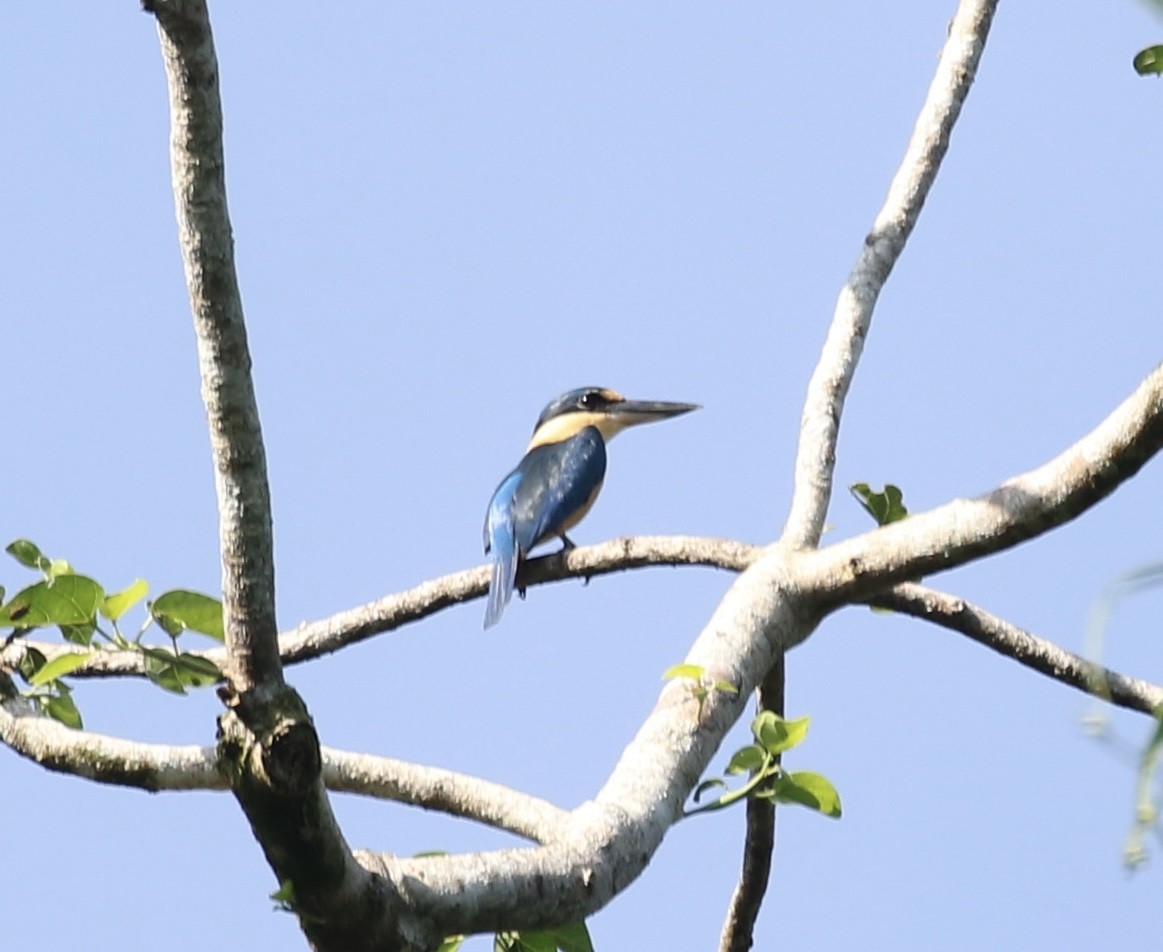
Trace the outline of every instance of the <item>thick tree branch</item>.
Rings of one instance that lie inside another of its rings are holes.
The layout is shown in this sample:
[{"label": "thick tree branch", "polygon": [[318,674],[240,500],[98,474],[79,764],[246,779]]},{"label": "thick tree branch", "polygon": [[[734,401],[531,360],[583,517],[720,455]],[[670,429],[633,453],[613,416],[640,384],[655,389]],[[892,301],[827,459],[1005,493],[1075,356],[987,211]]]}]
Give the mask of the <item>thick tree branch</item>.
[{"label": "thick tree branch", "polygon": [[1118,706],[1152,715],[1163,702],[1163,687],[1107,669],[959,598],[915,583],[905,583],[870,600],[871,604],[934,623],[942,627],[965,635],[977,642],[1040,673]]},{"label": "thick tree branch", "polygon": [[567,836],[557,844],[533,849],[413,860],[359,853],[360,862],[391,880],[409,904],[450,932],[478,932],[504,925],[511,928],[543,926],[596,911],[639,874],[681,812],[681,806],[710,761],[726,731],[743,712],[746,697],[782,653],[808,638],[823,615],[853,600],[864,601],[901,582],[1007,548],[1065,522],[1109,494],[1163,446],[1163,366],[1154,370],[1131,396],[1087,436],[1046,465],[1011,479],[990,495],[955,502],[819,550],[793,551],[781,545],[770,546],[743,572],[724,597],[685,659],[704,668],[709,676],[737,684],[740,695],[712,692],[701,710],[679,682],[669,684],[596,798],[572,813]]},{"label": "thick tree branch", "polygon": [[147,0],[146,8],[156,15],[171,102],[173,179],[180,241],[193,313],[218,497],[229,690],[219,690],[230,710],[220,718],[219,760],[278,881],[293,884],[296,910],[309,941],[318,949],[425,948],[434,940],[380,879],[371,876],[356,863],[333,815],[321,780],[322,758],[315,729],[303,703],[283,680],[277,635],[270,500],[263,446],[226,203],[219,76],[205,0]]},{"label": "thick tree branch", "polygon": [[[534,849],[408,860],[360,853],[362,866],[385,877],[352,875],[347,887],[378,902],[362,922],[373,939],[405,930],[427,942],[435,934],[543,926],[593,912],[627,886],[645,867],[732,723],[743,713],[744,700],[783,652],[807,638],[823,615],[848,602],[872,598],[892,585],[1003,549],[1058,525],[1094,504],[1131,476],[1163,445],[1163,370],[1160,366],[1098,427],[1057,458],[977,499],[958,501],[823,549],[795,552],[778,545],[765,549],[730,588],[686,658],[712,676],[738,685],[741,695],[713,692],[701,708],[681,682],[671,682],[595,799],[572,812],[558,840]],[[586,551],[578,549],[565,559],[573,570],[587,565]]]},{"label": "thick tree branch", "polygon": [[225,622],[232,684],[241,693],[264,685],[276,690],[283,681],[276,638],[273,550],[269,487],[242,305],[235,269],[232,232],[227,207],[218,70],[207,9],[203,0],[157,0],[146,5],[156,16],[170,95],[172,176],[180,243],[196,333],[203,398],[207,412],[219,509]]},{"label": "thick tree branch", "polygon": [[[720,952],[747,952],[753,945],[754,928],[768,885],[775,842],[776,815],[774,802],[752,797],[746,800],[746,829],[741,877],[732,895],[719,942]],[[757,693],[759,711],[769,710],[784,717],[786,672],[785,660],[782,655],[767,674]]]},{"label": "thick tree branch", "polygon": [[892,524],[818,550],[803,553],[794,566],[798,578],[834,607],[855,601],[865,601],[899,583],[946,570],[1034,538],[1078,516],[1136,474],[1163,446],[1163,367],[1162,363],[1101,423],[1072,446],[1042,466],[1008,480],[992,492],[972,499],[959,499]]},{"label": "thick tree branch", "polygon": [[844,403],[868,333],[877,299],[917,220],[947,149],[950,135],[975,76],[998,0],[962,0],[952,23],[934,76],[901,164],[854,267],[840,293],[820,359],[810,381],[802,415],[792,502],[783,537],[784,544],[794,548],[817,545],[824,524],[831,492],[839,427]]}]

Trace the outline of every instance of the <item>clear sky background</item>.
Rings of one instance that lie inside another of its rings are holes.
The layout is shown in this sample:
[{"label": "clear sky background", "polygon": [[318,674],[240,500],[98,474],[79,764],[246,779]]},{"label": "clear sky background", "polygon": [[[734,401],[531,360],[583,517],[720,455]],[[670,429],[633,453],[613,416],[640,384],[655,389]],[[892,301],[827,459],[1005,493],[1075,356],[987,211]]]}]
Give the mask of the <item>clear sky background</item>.
[{"label": "clear sky background", "polygon": [[[954,3],[213,4],[222,75],[230,203],[274,496],[280,626],[287,628],[481,562],[480,528],[489,494],[520,455],[541,406],[565,388],[598,383],[634,396],[702,402],[702,412],[619,438],[601,501],[573,537],[580,544],[637,533],[685,533],[770,541],[786,516],[800,403],[836,298],[900,159],[954,10]],[[913,511],[981,492],[1061,451],[1106,415],[1161,358],[1159,217],[1163,84],[1133,74],[1132,54],[1163,37],[1163,23],[1145,5],[1042,2],[1004,3],[942,174],[879,306],[842,429],[837,484],[898,482]],[[167,97],[153,21],[124,3],[8,4],[0,36],[5,132],[0,141],[0,305],[6,358],[0,543],[26,536],[114,589],[144,575],[154,588],[219,586],[212,476],[169,182]],[[1149,731],[1143,716],[1114,715],[1115,744],[1084,736],[1082,697],[960,637],[914,621],[848,609],[789,656],[788,714],[813,716],[810,737],[788,764],[826,773],[844,797],[842,821],[781,809],[774,875],[756,948],[1097,949],[1158,943],[1160,862],[1128,878],[1119,860],[1132,809],[1132,753]],[[572,807],[595,792],[732,579],[721,571],[655,569],[537,588],[485,634],[480,600],[290,672],[327,744],[445,766],[504,782]],[[51,774],[0,751],[0,912],[6,949],[303,948],[294,919],[269,910],[274,880],[229,794],[143,794]],[[1092,513],[1020,549],[931,581],[1079,651],[1090,600],[1118,573],[1161,557],[1158,462]],[[713,948],[740,865],[742,810],[679,824],[638,882],[590,921],[597,950]],[[218,704],[212,692],[177,699],[143,683],[81,683],[75,694],[90,729],[151,741],[212,744]],[[513,840],[461,821],[340,795],[334,806],[352,845],[399,852],[492,848]],[[1163,680],[1158,621],[1163,594],[1147,594],[1117,611],[1105,657],[1123,671]],[[868,518],[841,489],[830,511],[831,540],[869,528]],[[5,560],[0,580],[12,592],[33,577]],[[746,740],[741,726],[715,761]]]}]

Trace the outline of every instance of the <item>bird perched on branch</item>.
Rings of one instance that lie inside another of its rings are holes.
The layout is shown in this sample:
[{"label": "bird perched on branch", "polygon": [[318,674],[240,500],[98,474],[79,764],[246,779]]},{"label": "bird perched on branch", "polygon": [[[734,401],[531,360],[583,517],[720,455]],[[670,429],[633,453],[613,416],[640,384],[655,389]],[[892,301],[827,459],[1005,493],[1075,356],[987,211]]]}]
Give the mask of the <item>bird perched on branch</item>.
[{"label": "bird perched on branch", "polygon": [[493,568],[484,625],[485,629],[498,622],[513,593],[519,561],[540,543],[560,537],[566,550],[574,545],[565,534],[587,514],[601,489],[606,469],[606,443],[624,428],[670,418],[698,408],[697,404],[670,402],[628,400],[611,389],[591,387],[569,391],[549,403],[540,415],[523,459],[496,489],[488,507],[484,529],[484,551],[492,556]]}]

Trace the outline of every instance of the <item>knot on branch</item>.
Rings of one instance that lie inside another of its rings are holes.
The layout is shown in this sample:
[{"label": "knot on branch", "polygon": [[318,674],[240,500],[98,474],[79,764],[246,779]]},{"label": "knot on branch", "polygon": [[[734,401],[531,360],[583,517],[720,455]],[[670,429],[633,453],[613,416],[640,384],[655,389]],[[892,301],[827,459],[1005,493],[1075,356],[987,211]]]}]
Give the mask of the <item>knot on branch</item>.
[{"label": "knot on branch", "polygon": [[301,797],[319,781],[323,767],[318,737],[306,707],[293,689],[283,684],[275,693],[263,696],[249,692],[228,695],[225,699],[229,710],[219,718],[219,751],[236,791],[242,785],[262,788],[262,793],[279,797]]}]

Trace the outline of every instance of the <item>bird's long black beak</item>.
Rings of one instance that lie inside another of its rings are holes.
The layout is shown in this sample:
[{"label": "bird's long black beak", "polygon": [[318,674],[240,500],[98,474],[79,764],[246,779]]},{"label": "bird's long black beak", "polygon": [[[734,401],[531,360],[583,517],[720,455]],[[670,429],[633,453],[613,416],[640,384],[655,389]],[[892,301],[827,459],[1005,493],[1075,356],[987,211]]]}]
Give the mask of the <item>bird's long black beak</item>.
[{"label": "bird's long black beak", "polygon": [[609,406],[605,412],[622,427],[663,420],[701,408],[698,404],[662,401],[626,400]]}]

